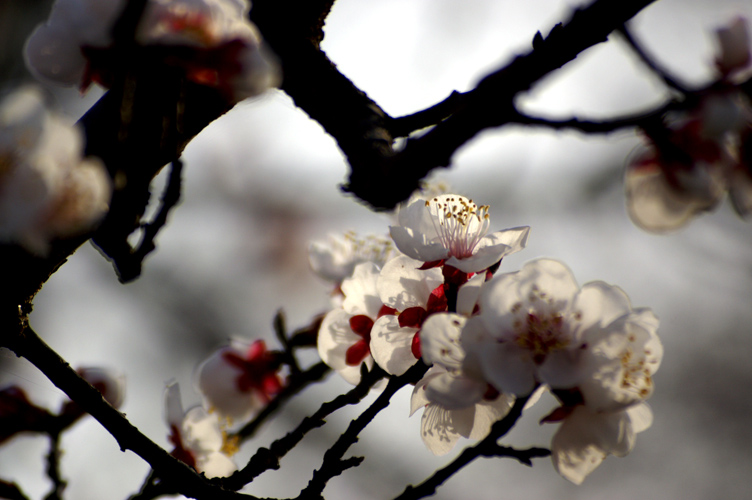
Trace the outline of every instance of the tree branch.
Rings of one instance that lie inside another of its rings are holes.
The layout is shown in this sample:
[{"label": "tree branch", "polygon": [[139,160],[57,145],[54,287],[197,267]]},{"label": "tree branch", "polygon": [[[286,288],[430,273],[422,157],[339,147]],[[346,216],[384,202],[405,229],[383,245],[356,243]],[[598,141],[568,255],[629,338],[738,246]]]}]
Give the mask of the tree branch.
[{"label": "tree branch", "polygon": [[225,490],[198,474],[191,468],[171,455],[143,434],[120,413],[106,402],[100,393],[82,378],[23,321],[25,327],[15,335],[5,335],[4,344],[18,355],[24,357],[41,371],[73,401],[90,414],[115,438],[122,451],[131,450],[147,462],[168,486],[171,491],[193,498],[203,500],[254,500],[255,497]]}]

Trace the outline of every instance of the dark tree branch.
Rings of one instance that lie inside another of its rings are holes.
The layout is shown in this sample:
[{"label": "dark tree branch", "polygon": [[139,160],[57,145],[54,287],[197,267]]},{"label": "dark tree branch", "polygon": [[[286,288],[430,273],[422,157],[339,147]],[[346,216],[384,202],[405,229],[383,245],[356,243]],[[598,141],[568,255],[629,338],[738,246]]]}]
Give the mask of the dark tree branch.
[{"label": "dark tree branch", "polygon": [[0,499],[13,500],[30,500],[21,490],[15,483],[0,480]]},{"label": "dark tree branch", "polygon": [[406,116],[394,118],[388,118],[386,125],[394,137],[406,137],[413,132],[436,124],[447,118],[463,106],[465,94],[454,90],[446,99],[426,109]]},{"label": "dark tree branch", "polygon": [[532,458],[550,455],[548,450],[537,448],[522,451],[497,445],[498,439],[504,436],[514,425],[520,417],[528,399],[528,397],[517,399],[507,415],[502,419],[494,423],[488,436],[474,446],[466,448],[457,458],[445,467],[436,471],[433,475],[417,486],[409,486],[394,500],[413,500],[433,495],[440,486],[454,474],[480,456],[490,457],[499,456],[505,456],[515,458],[529,466]]},{"label": "dark tree branch", "polygon": [[161,206],[153,221],[143,225],[143,233],[139,245],[129,253],[120,256],[116,262],[121,282],[128,282],[140,276],[144,259],[150,253],[156,249],[155,239],[160,230],[165,226],[169,213],[178,203],[180,199],[183,162],[176,158],[171,164],[169,179],[161,198]]},{"label": "dark tree branch", "polygon": [[83,379],[22,320],[23,329],[9,336],[7,331],[2,343],[18,355],[26,358],[44,374],[73,401],[90,414],[115,438],[122,451],[131,450],[147,462],[156,472],[171,492],[182,494],[190,498],[212,500],[252,500],[256,497],[225,490],[198,474],[191,468],[171,455],[143,434],[126,419],[123,415],[107,403],[99,392]]},{"label": "dark tree branch", "polygon": [[271,401],[264,408],[256,417],[243,427],[235,434],[243,441],[252,436],[260,426],[264,422],[272,415],[286,402],[299,393],[308,386],[323,379],[331,370],[325,363],[320,362],[307,369],[291,376],[289,385]]}]

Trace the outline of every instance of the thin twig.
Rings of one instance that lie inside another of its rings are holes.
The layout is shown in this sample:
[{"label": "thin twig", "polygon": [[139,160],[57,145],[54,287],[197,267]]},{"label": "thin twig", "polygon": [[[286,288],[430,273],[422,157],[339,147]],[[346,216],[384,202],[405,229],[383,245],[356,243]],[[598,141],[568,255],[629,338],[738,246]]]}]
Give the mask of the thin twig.
[{"label": "thin twig", "polygon": [[276,441],[268,448],[260,448],[254,455],[243,469],[238,471],[228,478],[220,480],[225,487],[231,489],[239,489],[267,470],[278,470],[280,460],[301,441],[308,432],[325,424],[324,418],[345,406],[357,404],[368,394],[371,388],[387,375],[378,365],[371,370],[362,377],[360,383],[348,392],[339,396],[333,400],[322,404],[320,408],[312,415],[305,418],[295,429]]},{"label": "thin twig", "polygon": [[350,447],[356,442],[360,433],[373,419],[378,413],[389,405],[392,396],[405,385],[417,383],[425,373],[428,367],[421,361],[419,361],[402,376],[391,376],[387,386],[374,403],[351,422],[347,429],[325,453],[321,467],[313,472],[313,476],[306,488],[302,490],[297,499],[302,500],[320,497],[329,479],[338,475],[344,470],[355,465],[350,459],[343,460],[344,455]]},{"label": "thin twig", "polygon": [[278,410],[282,405],[309,385],[319,381],[332,370],[323,362],[319,362],[306,370],[291,376],[289,385],[265,406],[262,411],[251,421],[235,433],[243,442],[253,435],[263,422]]},{"label": "thin twig", "polygon": [[[507,450],[497,444],[497,440],[506,434],[515,424],[521,415],[529,397],[517,399],[507,415],[502,419],[493,424],[488,436],[474,446],[466,448],[456,459],[443,468],[436,471],[433,475],[417,486],[409,486],[394,500],[413,500],[426,497],[434,494],[437,488],[458,471],[480,456],[518,456],[514,455],[499,455]],[[540,449],[534,449],[532,456],[546,456],[538,453],[548,451]],[[528,464],[529,460],[522,462]]]},{"label": "thin twig", "polygon": [[412,114],[400,117],[392,118],[388,118],[386,122],[386,126],[391,132],[394,137],[406,137],[413,132],[436,124],[447,118],[461,107],[465,94],[454,90],[446,99],[430,107]]},{"label": "thin twig", "polygon": [[682,94],[686,94],[689,92],[686,85],[682,83],[676,78],[671,75],[667,69],[657,63],[655,59],[649,56],[639,42],[635,39],[625,24],[615,30],[621,34],[629,46],[645,65],[653,71],[666,85]]}]

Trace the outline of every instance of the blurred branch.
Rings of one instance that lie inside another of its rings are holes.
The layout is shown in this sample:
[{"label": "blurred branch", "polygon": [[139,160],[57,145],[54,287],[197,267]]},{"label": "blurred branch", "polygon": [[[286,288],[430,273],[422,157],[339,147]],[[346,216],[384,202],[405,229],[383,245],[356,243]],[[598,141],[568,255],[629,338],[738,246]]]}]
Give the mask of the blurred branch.
[{"label": "blurred branch", "polygon": [[657,63],[654,58],[650,57],[639,42],[635,39],[626,25],[622,25],[617,30],[622,36],[633,51],[647,67],[651,69],[666,85],[682,94],[688,94],[687,86],[674,77],[663,67]]},{"label": "blurred branch", "polygon": [[30,500],[20,489],[15,483],[7,482],[0,479],[0,498],[8,500]]},{"label": "blurred branch", "polygon": [[507,415],[502,419],[494,423],[488,436],[474,446],[466,448],[457,458],[444,468],[440,469],[418,486],[409,486],[394,500],[413,500],[433,495],[438,487],[461,469],[480,456],[491,457],[503,456],[515,458],[527,465],[531,465],[532,458],[549,456],[550,451],[539,448],[533,448],[526,450],[518,450],[497,445],[497,440],[504,436],[514,425],[520,417],[528,399],[527,397],[517,399]]},{"label": "blurred branch", "polygon": [[62,495],[67,483],[61,478],[59,464],[61,456],[60,443],[60,433],[53,433],[49,435],[50,445],[50,449],[47,458],[47,474],[52,483],[52,488],[50,492],[45,498],[45,500],[58,500],[62,499]]},{"label": "blurred branch", "polygon": [[161,198],[161,206],[153,221],[143,225],[143,235],[138,247],[125,255],[120,256],[116,262],[118,272],[122,282],[128,282],[140,276],[144,259],[151,252],[156,249],[155,239],[159,231],[165,226],[169,212],[179,203],[181,192],[181,181],[183,162],[176,158],[171,164],[169,179]]}]

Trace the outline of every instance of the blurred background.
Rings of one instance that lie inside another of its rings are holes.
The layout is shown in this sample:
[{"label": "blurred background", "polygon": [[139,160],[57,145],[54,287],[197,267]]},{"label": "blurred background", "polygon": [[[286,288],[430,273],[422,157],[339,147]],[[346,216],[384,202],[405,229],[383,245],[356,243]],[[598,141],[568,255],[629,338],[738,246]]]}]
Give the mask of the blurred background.
[{"label": "blurred background", "polygon": [[[567,262],[581,283],[597,279],[622,286],[636,306],[649,306],[659,315],[665,355],[651,403],[656,419],[627,458],[609,458],[580,486],[573,486],[554,472],[548,459],[539,459],[531,469],[509,460],[478,460],[439,489],[435,499],[509,499],[747,498],[752,487],[752,368],[752,226],[738,219],[727,203],[674,234],[654,237],[633,226],[626,215],[621,177],[625,159],[641,142],[634,131],[598,136],[517,127],[486,131],[457,152],[451,168],[434,173],[460,193],[491,206],[492,229],[531,225],[528,248],[504,260],[502,271],[515,271],[526,261],[544,255]],[[208,127],[186,148],[183,200],[157,239],[158,249],[147,260],[140,280],[120,286],[110,265],[87,243],[50,279],[36,299],[31,324],[72,366],[106,366],[121,371],[128,381],[124,410],[131,422],[158,443],[168,446],[161,408],[165,383],[172,378],[181,382],[185,407],[200,402],[191,384],[195,366],[230,337],[264,338],[275,347],[271,324],[275,311],[284,308],[291,328],[301,326],[328,307],[330,287],[308,270],[308,242],[352,229],[362,233],[387,233],[390,217],[373,213],[338,189],[348,169],[334,141],[279,90],[240,105]],[[327,20],[323,48],[343,73],[394,117],[417,111],[444,99],[452,90],[467,91],[486,73],[528,49],[537,30],[545,34],[582,2],[559,0],[339,0]],[[524,110],[549,117],[604,118],[651,107],[666,97],[666,90],[616,35],[608,43],[592,48],[519,99]],[[419,440],[420,415],[408,419],[410,390],[403,390],[366,430],[351,453],[366,456],[365,463],[330,481],[324,495],[329,499],[392,499],[409,483],[417,484],[461,451],[464,441],[447,457],[434,457]],[[660,0],[633,19],[632,29],[655,59],[689,84],[700,84],[712,78],[713,31],[740,13],[752,20],[752,4],[722,0]],[[64,435],[63,475],[68,481],[67,500],[125,499],[139,488],[149,468],[133,453],[121,453],[114,439],[89,418]],[[326,449],[373,397],[358,407],[340,410],[282,461],[282,470],[264,474],[246,490],[256,496],[293,497],[306,485]],[[19,55],[23,40],[48,11],[50,1],[4,0],[0,3],[0,75],[9,87],[27,78]],[[0,479],[16,481],[32,499],[42,498],[50,487],[44,471],[47,440],[22,436],[0,448]],[[236,456],[239,464],[257,448],[283,435],[321,403],[350,388],[335,373],[287,406]],[[57,409],[64,397],[39,372],[0,348],[0,385],[21,384],[36,402]],[[538,419],[550,410],[552,402],[545,399],[528,413],[505,442],[521,446],[548,446],[556,426],[538,426]],[[75,89],[49,89],[62,109],[76,120],[101,94],[94,89],[82,97]],[[165,179],[155,181],[155,194]]]}]

